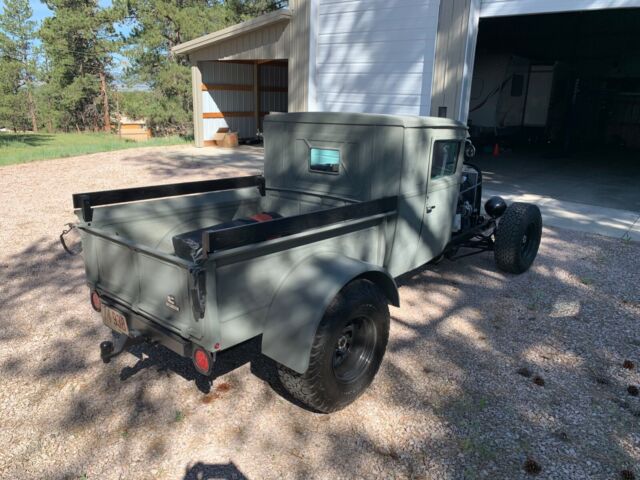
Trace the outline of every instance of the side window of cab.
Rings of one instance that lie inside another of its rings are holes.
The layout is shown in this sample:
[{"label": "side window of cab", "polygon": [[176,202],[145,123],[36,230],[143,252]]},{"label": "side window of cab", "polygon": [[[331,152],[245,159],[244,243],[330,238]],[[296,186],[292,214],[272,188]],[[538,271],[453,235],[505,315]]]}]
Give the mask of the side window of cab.
[{"label": "side window of cab", "polygon": [[434,142],[430,179],[434,180],[453,175],[456,173],[461,143],[457,140],[439,140]]}]

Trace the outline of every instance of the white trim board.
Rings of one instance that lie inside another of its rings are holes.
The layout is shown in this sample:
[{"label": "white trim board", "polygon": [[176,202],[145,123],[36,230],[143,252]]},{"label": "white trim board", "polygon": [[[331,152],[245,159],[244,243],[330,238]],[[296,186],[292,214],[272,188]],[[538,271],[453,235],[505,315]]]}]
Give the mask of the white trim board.
[{"label": "white trim board", "polygon": [[309,0],[310,4],[309,33],[309,56],[308,60],[309,64],[308,75],[308,89],[307,110],[313,112],[318,110],[317,93],[317,53],[318,35],[317,26],[319,22],[319,0]]},{"label": "white trim board", "polygon": [[567,12],[572,11],[595,10],[621,8],[629,8],[640,7],[640,0],[482,0],[480,15],[482,17],[492,17],[518,15],[533,14]]},{"label": "white trim board", "polygon": [[461,93],[461,99],[458,112],[455,118],[466,124],[468,120],[472,79],[475,60],[475,55],[479,25],[481,0],[471,0],[469,6],[470,10],[468,26],[467,42],[465,48],[464,66]]}]

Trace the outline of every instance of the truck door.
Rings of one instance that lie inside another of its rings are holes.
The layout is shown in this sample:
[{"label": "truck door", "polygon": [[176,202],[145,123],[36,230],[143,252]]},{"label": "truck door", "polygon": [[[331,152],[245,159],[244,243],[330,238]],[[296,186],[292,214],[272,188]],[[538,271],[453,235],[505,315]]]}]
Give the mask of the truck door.
[{"label": "truck door", "polygon": [[418,255],[422,263],[426,263],[440,254],[450,240],[460,185],[460,176],[463,153],[463,141],[452,132],[447,136],[441,136],[434,139],[431,146],[431,158],[429,164],[429,173],[427,182],[427,193],[418,249]]}]

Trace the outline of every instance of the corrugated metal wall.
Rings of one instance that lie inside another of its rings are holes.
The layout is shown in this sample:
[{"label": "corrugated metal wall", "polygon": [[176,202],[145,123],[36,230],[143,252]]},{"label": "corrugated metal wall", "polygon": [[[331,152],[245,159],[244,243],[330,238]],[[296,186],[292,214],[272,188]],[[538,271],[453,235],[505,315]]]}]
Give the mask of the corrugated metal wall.
[{"label": "corrugated metal wall", "polygon": [[254,60],[285,59],[289,58],[290,41],[289,36],[289,22],[282,22],[274,25],[269,25],[257,30],[234,37],[211,46],[205,47],[189,54],[192,61],[221,60]]},{"label": "corrugated metal wall", "polygon": [[[202,76],[201,96],[202,94],[203,142],[210,142],[219,128],[226,127],[238,132],[240,138],[254,137],[258,129],[257,118],[261,122],[262,115],[269,112],[286,112],[288,108],[288,67],[287,62],[264,64],[217,62],[199,63]],[[256,93],[260,100],[259,110],[256,110]],[[255,84],[256,67],[258,75],[258,85]]]},{"label": "corrugated metal wall", "polygon": [[[222,90],[202,92],[200,84],[210,83],[215,75],[230,75],[224,66],[221,73],[216,73],[215,61],[287,61],[286,67],[287,71],[274,85],[281,86],[282,79],[286,77],[287,92],[265,92],[265,98],[260,100],[262,111],[306,111],[308,107],[309,69],[309,54],[310,46],[309,37],[311,0],[289,0],[290,18],[241,35],[234,36],[209,46],[202,47],[189,52],[189,59],[192,65],[192,73],[194,104],[194,134],[197,146],[203,146],[220,126],[227,126],[240,130],[242,135],[253,136],[256,132],[256,118],[231,117],[224,119],[202,117],[222,110],[220,103],[230,102],[232,107],[238,107],[250,94],[245,94],[233,99]],[[246,73],[242,76],[247,85],[254,78]],[[247,63],[244,67],[254,69],[253,65]]]},{"label": "corrugated metal wall", "polygon": [[267,26],[258,30],[234,37],[211,46],[202,48],[189,54],[192,64],[214,60],[232,61],[237,60],[288,60],[288,80],[290,87],[288,99],[288,111],[307,111],[309,68],[309,54],[310,0],[289,0],[289,7],[292,13],[292,17],[290,21]]},{"label": "corrugated metal wall", "polygon": [[[256,122],[254,113],[255,109],[254,93],[253,88],[254,64],[243,64],[219,62],[201,62],[203,84],[211,89],[202,92],[203,104],[203,141],[211,141],[218,128],[228,127],[233,131],[237,131],[241,138],[254,136],[257,130]],[[206,118],[220,113],[224,114],[224,118]],[[233,90],[237,86],[246,86],[243,90]]]}]

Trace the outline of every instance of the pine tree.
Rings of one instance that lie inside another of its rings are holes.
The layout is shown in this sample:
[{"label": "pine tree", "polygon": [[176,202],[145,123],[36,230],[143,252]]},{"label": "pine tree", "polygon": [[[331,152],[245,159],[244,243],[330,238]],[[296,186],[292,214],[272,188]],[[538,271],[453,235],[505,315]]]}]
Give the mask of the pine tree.
[{"label": "pine tree", "polygon": [[61,127],[67,130],[72,127],[79,131],[89,129],[96,130],[100,128],[110,131],[110,113],[108,91],[111,75],[112,56],[118,45],[118,36],[115,30],[114,23],[118,18],[116,10],[111,8],[102,9],[96,0],[45,0],[46,5],[53,12],[53,16],[45,19],[40,32],[48,62],[49,91],[54,107],[59,113],[58,120]]},{"label": "pine tree", "polygon": [[281,0],[224,0],[224,5],[228,13],[228,18],[231,23],[238,23],[246,20],[269,12],[275,10],[280,7],[281,4],[286,3]]},{"label": "pine tree", "polygon": [[31,21],[32,11],[27,0],[5,0],[2,13],[0,15],[0,123],[11,125],[15,130],[24,129],[29,122],[33,131],[37,131],[38,125],[36,107],[34,96],[34,86],[37,64],[34,51],[34,41],[36,37],[36,23]]},{"label": "pine tree", "polygon": [[[170,48],[191,39],[215,31],[228,25],[226,10],[220,2],[215,0],[122,0],[114,5],[126,10],[133,27],[127,39],[127,45],[123,52],[127,56],[129,63],[126,73],[129,84],[146,85],[151,91],[152,95],[143,95],[150,100],[142,113],[138,104],[131,105],[131,109],[146,117],[156,132],[165,133],[187,133],[192,124],[190,112],[192,107],[191,77],[187,58],[174,56]],[[126,99],[138,98],[142,95],[128,95]],[[127,107],[129,102],[125,101],[123,107],[127,114]]]}]

